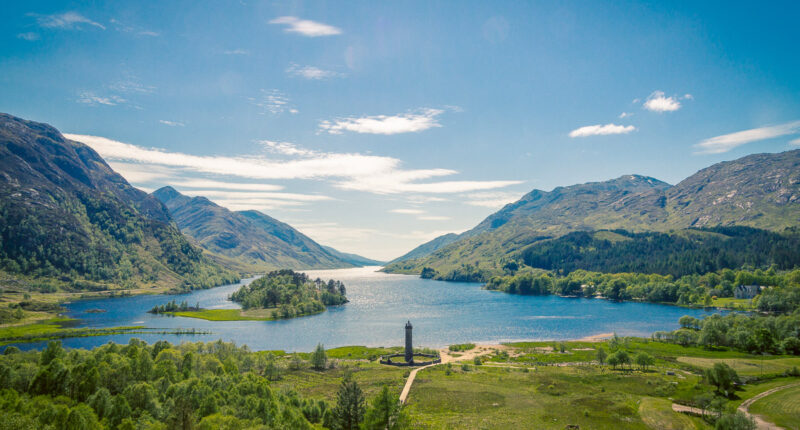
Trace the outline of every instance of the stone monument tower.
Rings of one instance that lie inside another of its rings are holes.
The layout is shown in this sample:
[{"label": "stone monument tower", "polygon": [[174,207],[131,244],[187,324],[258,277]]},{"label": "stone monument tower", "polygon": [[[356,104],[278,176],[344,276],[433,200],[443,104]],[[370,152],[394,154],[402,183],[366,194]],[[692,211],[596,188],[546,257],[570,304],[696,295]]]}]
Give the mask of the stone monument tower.
[{"label": "stone monument tower", "polygon": [[405,327],[405,361],[408,363],[413,363],[413,357],[412,334],[412,326],[409,320]]}]

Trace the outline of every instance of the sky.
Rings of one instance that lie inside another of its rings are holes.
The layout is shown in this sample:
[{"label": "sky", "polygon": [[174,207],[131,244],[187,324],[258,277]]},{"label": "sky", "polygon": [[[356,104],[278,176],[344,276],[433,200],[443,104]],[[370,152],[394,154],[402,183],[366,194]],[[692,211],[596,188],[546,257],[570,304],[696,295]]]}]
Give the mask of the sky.
[{"label": "sky", "polygon": [[187,195],[202,195],[232,210],[256,209],[290,224],[324,245],[378,259],[390,260],[443,233],[465,231],[526,192],[634,174],[647,175],[675,184],[705,166],[753,153],[800,149],[800,2],[676,2],[362,1],[344,2],[284,1],[117,1],[66,2],[32,1],[5,3],[0,18],[0,111],[50,124],[70,138],[90,145],[132,184],[148,192],[169,184]]}]

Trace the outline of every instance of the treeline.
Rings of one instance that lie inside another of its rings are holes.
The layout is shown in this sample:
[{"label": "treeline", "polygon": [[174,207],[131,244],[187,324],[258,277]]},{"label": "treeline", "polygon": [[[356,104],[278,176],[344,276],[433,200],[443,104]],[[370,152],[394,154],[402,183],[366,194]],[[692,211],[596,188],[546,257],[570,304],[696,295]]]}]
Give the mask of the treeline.
[{"label": "treeline", "polygon": [[685,345],[697,345],[709,348],[728,347],[755,354],[783,354],[800,355],[800,310],[796,310],[791,314],[772,316],[750,315],[732,313],[724,316],[715,314],[702,319],[697,319],[690,316],[681,317],[679,321],[681,328],[671,332],[657,332],[652,335],[655,340],[663,341]]},{"label": "treeline", "polygon": [[699,229],[689,229],[671,233],[633,233],[623,230],[588,232],[574,232],[556,239],[545,240],[529,246],[520,253],[520,259],[527,266],[566,273],[581,269],[591,271],[611,273],[633,272],[662,274],[677,277],[693,274],[700,274],[744,267],[764,268],[773,266],[781,270],[793,269],[800,261],[800,230],[792,228],[779,233],[747,227],[715,227]]},{"label": "treeline", "polygon": [[163,305],[157,305],[148,311],[148,313],[158,314],[165,313],[176,312],[197,311],[201,310],[199,303],[194,306],[190,306],[185,300],[179,304],[174,300],[173,300]]},{"label": "treeline", "polygon": [[271,272],[241,288],[230,296],[231,300],[241,304],[244,309],[262,309],[277,308],[272,315],[278,318],[289,318],[321,312],[328,306],[340,305],[347,302],[345,285],[341,281],[331,280],[326,282],[320,279],[311,280],[306,274],[295,272],[291,270],[280,270]]},{"label": "treeline", "polygon": [[549,272],[529,272],[512,275],[492,277],[486,284],[485,288],[514,294],[529,295],[543,295],[554,294],[572,296],[593,297],[597,295],[613,300],[636,300],[652,302],[710,306],[714,298],[733,297],[736,285],[756,285],[775,288],[767,288],[752,301],[758,310],[769,312],[792,312],[800,303],[800,269],[780,272],[773,268],[766,270],[733,270],[727,269],[702,275],[686,275],[676,279],[669,275],[633,273],[603,273],[578,270],[561,277]]},{"label": "treeline", "polygon": [[23,352],[14,347],[8,347],[0,358],[0,414],[3,418],[0,427],[12,429],[154,429],[219,429],[270,428],[281,429],[356,428],[363,423],[367,429],[399,428],[395,425],[402,416],[396,397],[385,389],[367,408],[364,394],[351,378],[345,376],[335,403],[305,398],[290,390],[274,390],[270,382],[280,379],[285,372],[308,366],[296,356],[287,367],[270,353],[259,353],[224,342],[171,344],[163,340],[151,345],[133,338],[128,345],[109,344],[90,350],[64,350],[59,342],[53,341],[42,351]]},{"label": "treeline", "polygon": [[237,281],[237,275],[224,269],[203,256],[200,249],[191,245],[176,228],[162,222],[145,218],[134,209],[109,196],[79,192],[76,197],[66,193],[54,197],[54,209],[41,211],[30,205],[18,204],[8,198],[0,198],[0,268],[10,273],[57,280],[52,285],[68,290],[104,290],[111,284],[132,288],[141,283],[155,283],[165,277],[179,277],[182,283],[178,289],[185,290],[208,287]]}]

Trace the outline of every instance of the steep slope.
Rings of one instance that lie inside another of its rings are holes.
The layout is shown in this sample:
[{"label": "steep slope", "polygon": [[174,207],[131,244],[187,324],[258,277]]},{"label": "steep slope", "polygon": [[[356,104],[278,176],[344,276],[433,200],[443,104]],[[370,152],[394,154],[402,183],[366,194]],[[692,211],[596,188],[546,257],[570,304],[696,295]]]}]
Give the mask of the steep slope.
[{"label": "steep slope", "polygon": [[314,241],[288,225],[257,211],[233,212],[210,201],[204,197],[190,197],[183,195],[171,187],[163,187],[152,194],[167,207],[183,233],[192,237],[203,247],[215,254],[224,257],[218,260],[221,264],[232,265],[239,263],[252,269],[273,269],[277,268],[312,269],[354,267],[353,264],[330,253]]},{"label": "steep slope", "polygon": [[732,161],[719,163],[702,170],[682,181],[666,193],[669,216],[668,225],[675,228],[688,226],[699,227],[721,225],[741,225],[774,230],[800,225],[800,149],[774,154],[754,154]]},{"label": "steep slope", "polygon": [[130,185],[107,165],[95,151],[80,143],[67,140],[53,127],[0,113],[0,260],[5,271],[35,276],[59,277],[63,283],[75,289],[90,288],[101,289],[115,285],[132,286],[145,282],[174,287],[208,286],[235,279],[234,275],[205,258],[200,250],[189,244],[173,224],[166,208],[157,200]]},{"label": "steep slope", "polygon": [[624,229],[630,231],[666,231],[683,228],[740,225],[773,230],[800,225],[800,149],[777,154],[757,154],[705,168],[673,187],[652,178],[635,175],[628,175],[609,181],[559,187],[549,192],[535,190],[492,215],[445,247],[423,245],[417,249],[436,249],[431,253],[407,259],[401,258],[386,267],[391,272],[419,273],[423,267],[436,268],[440,273],[468,264],[481,266],[490,271],[502,268],[503,260],[526,246],[541,240],[560,236],[573,231],[589,231],[603,229]]}]

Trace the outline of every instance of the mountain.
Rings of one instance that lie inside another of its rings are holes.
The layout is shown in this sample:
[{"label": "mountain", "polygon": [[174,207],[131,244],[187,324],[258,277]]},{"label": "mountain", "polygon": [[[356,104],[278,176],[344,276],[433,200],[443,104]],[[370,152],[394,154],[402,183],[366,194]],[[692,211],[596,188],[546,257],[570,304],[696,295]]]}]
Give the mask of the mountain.
[{"label": "mountain", "polygon": [[206,258],[199,249],[191,245],[175,226],[166,208],[156,199],[133,187],[121,176],[112,170],[96,152],[84,144],[65,139],[58,130],[46,124],[29,121],[0,113],[0,261],[5,271],[39,277],[59,278],[62,286],[72,289],[104,289],[115,285],[129,287],[143,283],[186,288],[203,287],[233,280],[237,277]]},{"label": "mountain", "polygon": [[356,266],[383,266],[386,262],[371,259],[355,254],[342,252],[328,246],[321,246],[331,254],[344,261],[346,261]]},{"label": "mountain", "polygon": [[574,231],[591,231],[605,229],[624,229],[632,232],[667,231],[692,227],[745,226],[776,231],[800,224],[800,149],[776,154],[755,154],[732,161],[715,164],[694,174],[674,186],[650,177],[629,174],[612,180],[554,188],[551,192],[534,190],[488,217],[474,228],[461,234],[444,247],[436,244],[446,239],[438,238],[417,248],[422,252],[396,260],[384,269],[390,272],[419,273],[423,267],[432,267],[441,273],[469,264],[482,265],[491,271],[501,268],[504,259],[514,258],[524,247],[541,240],[559,237]]},{"label": "mountain", "polygon": [[155,191],[151,194],[165,205],[183,233],[192,237],[200,245],[212,253],[221,264],[240,270],[259,270],[280,268],[303,269],[318,269],[341,268],[359,266],[353,259],[333,253],[287,224],[254,210],[235,212],[220,206],[203,197],[188,197],[168,186]]},{"label": "mountain", "polygon": [[441,248],[459,239],[459,235],[454,233],[449,233],[444,235],[440,236],[413,249],[407,253],[389,262],[389,264],[397,262],[419,258],[428,255]]}]

